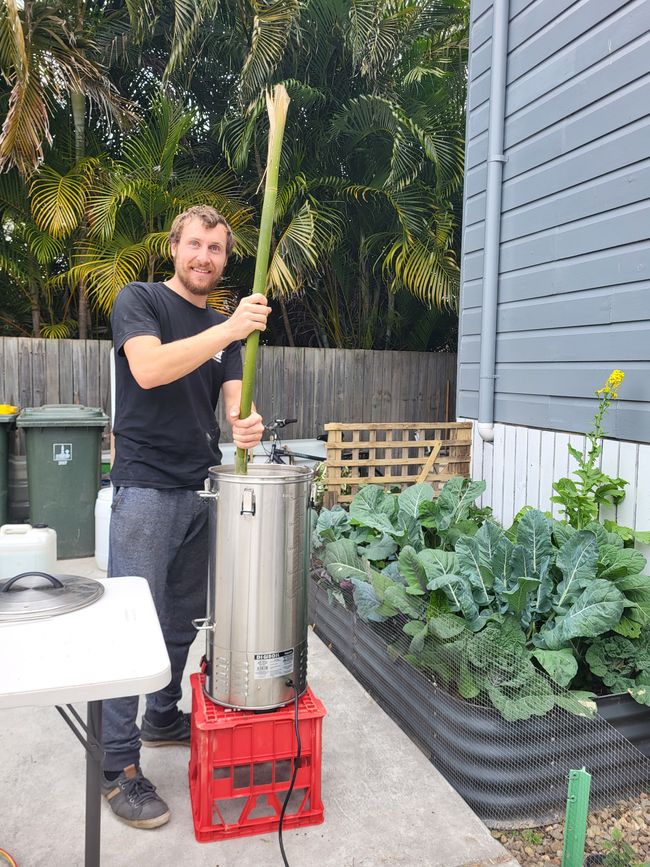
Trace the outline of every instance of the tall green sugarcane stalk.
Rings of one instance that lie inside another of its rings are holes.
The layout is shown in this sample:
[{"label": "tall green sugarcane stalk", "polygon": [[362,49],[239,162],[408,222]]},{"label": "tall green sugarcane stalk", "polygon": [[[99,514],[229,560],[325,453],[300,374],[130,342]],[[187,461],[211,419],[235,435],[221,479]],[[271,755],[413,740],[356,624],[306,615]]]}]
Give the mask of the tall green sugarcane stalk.
[{"label": "tall green sugarcane stalk", "polygon": [[[274,216],[278,187],[279,166],[287,112],[290,99],[283,85],[276,85],[272,95],[267,91],[266,96],[267,110],[269,118],[269,132],[266,179],[254,278],[253,293],[267,294],[267,275]],[[247,337],[242,382],[242,391],[240,409],[240,418],[249,417],[251,409],[260,332],[256,330]],[[247,474],[247,450],[237,447],[236,456],[236,473]]]}]

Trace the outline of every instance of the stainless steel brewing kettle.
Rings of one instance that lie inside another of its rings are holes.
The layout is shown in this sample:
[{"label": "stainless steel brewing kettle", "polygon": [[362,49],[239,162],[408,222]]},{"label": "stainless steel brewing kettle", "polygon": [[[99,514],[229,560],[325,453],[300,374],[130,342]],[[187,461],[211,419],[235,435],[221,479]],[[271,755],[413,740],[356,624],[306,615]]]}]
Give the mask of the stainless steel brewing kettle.
[{"label": "stainless steel brewing kettle", "polygon": [[207,619],[195,622],[196,628],[206,630],[206,694],[217,703],[236,708],[271,709],[290,702],[294,696],[294,684],[302,694],[307,686],[307,590],[310,526],[309,501],[313,471],[307,467],[270,464],[250,464],[246,475],[237,474],[231,465],[210,468],[204,495],[210,498],[210,550]]}]

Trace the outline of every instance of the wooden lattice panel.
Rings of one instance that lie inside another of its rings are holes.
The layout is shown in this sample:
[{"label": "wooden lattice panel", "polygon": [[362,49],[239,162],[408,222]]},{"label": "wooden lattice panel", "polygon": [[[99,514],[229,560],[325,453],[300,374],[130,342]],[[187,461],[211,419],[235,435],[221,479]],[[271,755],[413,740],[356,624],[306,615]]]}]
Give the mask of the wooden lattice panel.
[{"label": "wooden lattice panel", "polygon": [[355,424],[327,423],[324,428],[328,432],[327,451],[327,470],[325,504],[330,506],[336,502],[350,502],[363,484],[379,484],[388,488],[397,486],[401,489],[413,483],[428,481],[437,489],[454,476],[469,476],[471,451],[471,422],[400,422]]}]

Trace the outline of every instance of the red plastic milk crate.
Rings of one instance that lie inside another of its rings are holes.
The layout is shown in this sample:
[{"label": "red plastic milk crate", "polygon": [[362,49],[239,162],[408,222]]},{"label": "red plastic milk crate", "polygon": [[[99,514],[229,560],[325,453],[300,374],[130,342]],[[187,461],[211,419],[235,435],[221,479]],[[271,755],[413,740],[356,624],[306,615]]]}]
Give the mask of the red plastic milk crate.
[{"label": "red plastic milk crate", "polygon": [[[267,713],[228,709],[212,702],[203,694],[204,674],[191,674],[192,698],[192,721],[189,778],[195,835],[199,843],[277,831],[283,802],[290,784],[297,747],[295,735],[295,703]],[[301,758],[293,791],[284,817],[283,828],[288,829],[322,823],[324,816],[321,794],[321,731],[325,708],[308,688],[299,701],[299,728],[301,740]]]}]

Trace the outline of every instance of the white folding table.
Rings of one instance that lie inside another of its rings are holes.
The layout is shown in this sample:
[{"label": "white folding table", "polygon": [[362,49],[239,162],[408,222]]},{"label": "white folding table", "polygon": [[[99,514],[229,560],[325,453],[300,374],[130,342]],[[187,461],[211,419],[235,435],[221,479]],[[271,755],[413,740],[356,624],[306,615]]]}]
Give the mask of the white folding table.
[{"label": "white folding table", "polygon": [[[15,623],[0,623],[0,708],[54,705],[86,749],[86,806],[85,867],[98,867],[100,860],[101,801],[100,778],[102,757],[102,699],[149,693],[164,687],[170,681],[170,665],[148,583],[141,577],[118,577],[101,580],[106,590],[101,598],[87,607],[46,619]],[[87,701],[87,725],[70,703]],[[62,705],[66,705],[73,719],[69,717]]]}]

